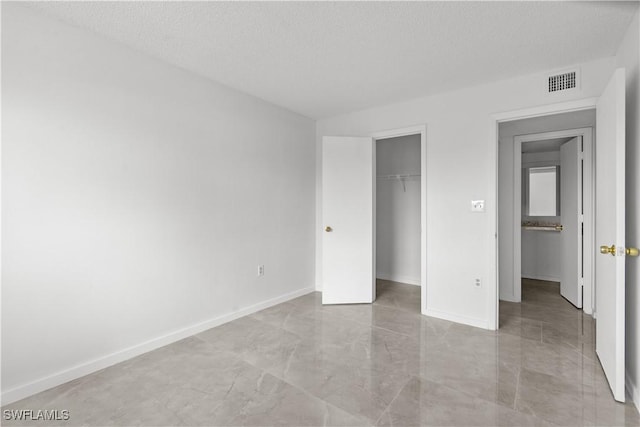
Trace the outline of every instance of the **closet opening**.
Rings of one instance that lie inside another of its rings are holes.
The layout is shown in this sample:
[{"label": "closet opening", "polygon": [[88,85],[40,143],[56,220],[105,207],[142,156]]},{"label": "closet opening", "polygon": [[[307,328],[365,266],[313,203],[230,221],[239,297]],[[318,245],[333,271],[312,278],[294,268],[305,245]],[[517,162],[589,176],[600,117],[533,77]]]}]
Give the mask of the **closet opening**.
[{"label": "closet opening", "polygon": [[421,313],[421,272],[423,255],[421,250],[422,174],[422,137],[420,133],[401,136],[375,139],[376,176],[375,205],[375,246],[376,304],[384,306],[390,306],[418,314]]}]

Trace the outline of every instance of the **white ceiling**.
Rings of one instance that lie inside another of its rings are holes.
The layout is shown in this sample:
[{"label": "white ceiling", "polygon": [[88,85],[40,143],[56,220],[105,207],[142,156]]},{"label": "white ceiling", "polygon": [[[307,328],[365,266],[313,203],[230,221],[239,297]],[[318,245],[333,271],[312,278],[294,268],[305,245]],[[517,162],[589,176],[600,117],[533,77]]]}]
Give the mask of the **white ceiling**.
[{"label": "white ceiling", "polygon": [[119,41],[161,59],[311,118],[319,118],[514,76],[558,68],[592,59],[614,55],[637,6],[637,2],[72,2],[35,2],[28,5],[55,17]]}]

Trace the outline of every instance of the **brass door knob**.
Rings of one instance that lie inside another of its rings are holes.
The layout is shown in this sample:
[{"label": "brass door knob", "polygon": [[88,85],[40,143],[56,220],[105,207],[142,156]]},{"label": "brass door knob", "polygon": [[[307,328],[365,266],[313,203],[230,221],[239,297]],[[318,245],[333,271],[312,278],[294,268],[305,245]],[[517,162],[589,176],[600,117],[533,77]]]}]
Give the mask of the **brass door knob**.
[{"label": "brass door knob", "polygon": [[638,257],[640,252],[638,248],[630,247],[628,248],[626,248],[625,252],[627,256],[636,257]]},{"label": "brass door knob", "polygon": [[333,230],[330,226],[326,226],[325,229],[326,232],[332,232]]},{"label": "brass door knob", "polygon": [[616,248],[614,244],[609,247],[605,245],[602,246],[600,246],[600,253],[603,254],[610,254],[613,256],[615,256],[616,252]]}]

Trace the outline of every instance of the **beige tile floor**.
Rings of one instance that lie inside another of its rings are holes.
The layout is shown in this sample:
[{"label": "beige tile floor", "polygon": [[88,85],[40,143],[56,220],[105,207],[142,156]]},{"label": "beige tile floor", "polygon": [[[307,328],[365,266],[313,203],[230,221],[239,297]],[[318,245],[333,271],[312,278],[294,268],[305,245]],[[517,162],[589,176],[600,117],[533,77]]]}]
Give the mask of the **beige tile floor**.
[{"label": "beige tile floor", "polygon": [[[320,293],[313,293],[229,323],[15,403],[2,409],[68,409],[72,419],[59,425],[169,426],[178,425],[398,425],[486,425],[640,425],[640,419],[634,405],[614,402],[594,352],[594,322],[560,297],[557,283],[523,281],[523,304],[500,303],[500,331],[496,333],[419,315],[419,287],[379,281],[377,302],[372,305],[322,306]],[[31,425],[52,424],[35,422]]]}]

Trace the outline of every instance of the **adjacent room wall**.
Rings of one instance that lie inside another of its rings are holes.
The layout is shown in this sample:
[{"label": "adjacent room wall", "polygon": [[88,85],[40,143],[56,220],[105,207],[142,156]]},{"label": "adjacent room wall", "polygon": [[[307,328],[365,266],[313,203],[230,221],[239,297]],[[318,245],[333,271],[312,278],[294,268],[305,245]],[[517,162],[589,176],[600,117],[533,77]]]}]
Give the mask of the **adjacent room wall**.
[{"label": "adjacent room wall", "polygon": [[[639,12],[637,12],[627,32],[618,52],[617,65],[626,69],[626,237],[626,246],[640,247],[640,115],[640,72],[639,68],[640,48],[640,35]],[[637,408],[640,408],[640,258],[627,258],[626,267],[626,381],[627,388]]]},{"label": "adjacent room wall", "polygon": [[[547,73],[525,76],[351,113],[318,121],[316,134],[317,176],[316,183],[317,189],[316,288],[322,289],[320,232],[322,223],[321,210],[322,195],[321,178],[321,136],[326,135],[371,135],[379,131],[396,129],[419,124],[427,124],[427,206],[426,219],[427,257],[426,314],[481,327],[492,328],[490,311],[495,299],[496,263],[495,243],[496,235],[496,182],[497,156],[495,142],[489,139],[491,114],[548,104],[599,96],[615,68],[615,56],[581,64],[582,82],[580,90],[567,94],[547,94],[544,90]],[[471,213],[471,200],[486,200],[486,213]],[[477,277],[482,281],[480,288],[474,284]]]},{"label": "adjacent room wall", "polygon": [[[499,209],[498,213],[499,221],[498,229],[499,247],[499,296],[501,300],[515,301],[514,289],[513,258],[514,250],[513,243],[514,239],[513,232],[514,228],[513,219],[514,191],[513,187],[514,179],[514,136],[589,127],[595,128],[596,118],[595,109],[581,111],[505,122],[499,125]],[[605,78],[608,81],[610,75]]]},{"label": "adjacent room wall", "polygon": [[[398,179],[377,179],[376,204],[376,258],[377,278],[412,284],[419,285],[421,268],[420,261],[420,218],[421,202],[420,179],[417,177],[406,180],[404,184]],[[376,141],[376,173],[378,177],[382,176],[407,174],[420,175],[421,167],[421,158],[420,154],[421,134],[380,140]]]},{"label": "adjacent room wall", "polygon": [[[114,42],[41,16],[19,5],[4,3],[2,7],[2,244],[2,395],[4,404],[215,325],[233,317],[313,290],[314,277],[315,153],[313,121],[156,60]],[[265,276],[257,277],[258,264],[265,264]]]}]

